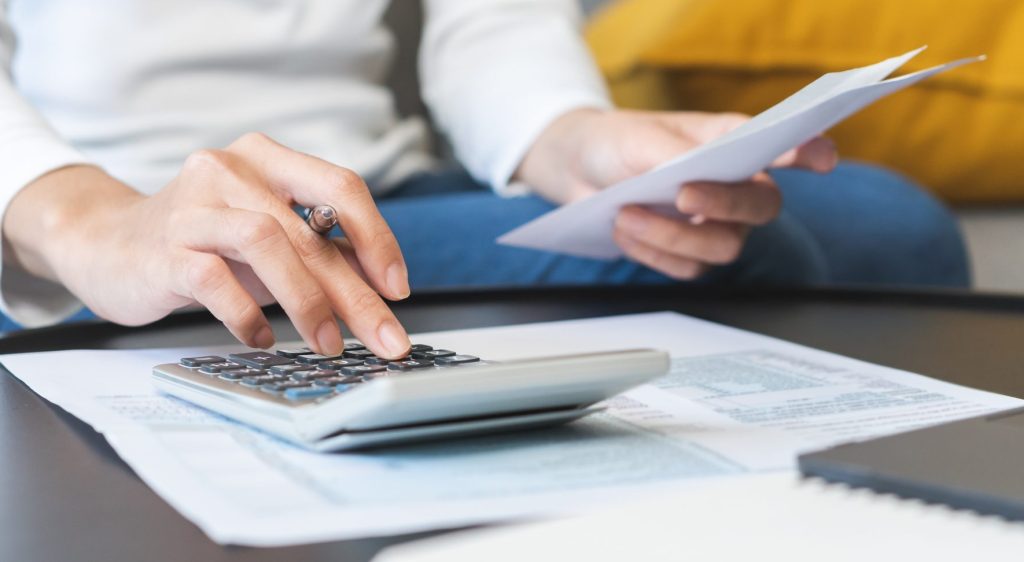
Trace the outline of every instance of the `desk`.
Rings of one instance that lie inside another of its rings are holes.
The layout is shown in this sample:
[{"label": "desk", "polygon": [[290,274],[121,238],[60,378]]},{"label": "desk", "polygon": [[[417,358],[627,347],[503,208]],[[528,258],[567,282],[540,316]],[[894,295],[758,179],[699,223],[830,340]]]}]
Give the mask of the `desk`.
[{"label": "desk", "polygon": [[[752,292],[684,290],[676,287],[642,288],[578,288],[421,294],[395,306],[396,313],[410,331],[417,332],[664,310],[673,310],[873,362],[934,376],[940,379],[1024,398],[1024,298],[946,293],[884,293],[828,290]],[[6,372],[0,372],[0,560],[152,561],[367,560],[383,546],[411,537],[362,540],[278,549],[225,548],[217,546],[148,489],[116,455],[103,438],[76,419],[46,403]],[[0,339],[0,353],[70,348],[126,348],[231,343],[233,338],[205,313],[182,314],[138,330],[103,324],[57,327],[19,333]],[[280,340],[298,338],[279,310],[267,312]]]}]

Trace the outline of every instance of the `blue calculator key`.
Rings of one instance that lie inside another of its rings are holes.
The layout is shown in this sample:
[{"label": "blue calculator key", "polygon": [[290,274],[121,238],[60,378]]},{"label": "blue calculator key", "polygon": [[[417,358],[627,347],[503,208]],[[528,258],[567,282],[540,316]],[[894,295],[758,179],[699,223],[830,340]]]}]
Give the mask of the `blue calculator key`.
[{"label": "blue calculator key", "polygon": [[353,384],[338,384],[332,389],[337,393],[342,393],[353,389],[357,386]]},{"label": "blue calculator key", "polygon": [[413,359],[432,360],[442,357],[448,357],[456,355],[454,351],[439,349],[435,349],[431,350],[411,352],[411,356]]},{"label": "blue calculator key", "polygon": [[310,370],[308,369],[312,368],[308,365],[289,364],[287,365],[279,365],[271,367],[268,371],[272,374],[281,375],[288,375],[298,371]]},{"label": "blue calculator key", "polygon": [[356,365],[358,366],[344,367],[339,371],[344,375],[353,376],[361,376],[367,374],[383,372],[387,370],[387,367],[382,365]]},{"label": "blue calculator key", "polygon": [[434,360],[434,364],[438,366],[451,366],[481,361],[478,357],[467,355],[451,355],[453,356],[442,357],[438,357]]},{"label": "blue calculator key", "polygon": [[264,369],[278,365],[292,364],[292,360],[269,352],[258,351],[256,352],[251,352],[232,354],[229,355],[229,360],[237,362],[253,368]]},{"label": "blue calculator key", "polygon": [[198,357],[189,357],[180,359],[180,364],[186,367],[195,368],[214,363],[222,363],[226,361],[223,357],[217,356],[202,356]]},{"label": "blue calculator key", "polygon": [[309,386],[307,387],[295,387],[286,389],[283,394],[286,399],[293,400],[308,399],[333,394],[335,389],[328,387],[323,387]]},{"label": "blue calculator key", "polygon": [[317,369],[335,370],[339,370],[344,367],[361,365],[365,362],[359,359],[345,358],[322,362],[317,365]]},{"label": "blue calculator key", "polygon": [[311,355],[316,353],[308,348],[302,347],[304,348],[280,349],[276,350],[277,355],[291,359],[295,358],[302,355]]},{"label": "blue calculator key", "polygon": [[244,367],[243,365],[228,361],[224,361],[226,362],[212,363],[204,365],[199,369],[201,373],[212,375],[219,375],[223,370],[239,369]]}]

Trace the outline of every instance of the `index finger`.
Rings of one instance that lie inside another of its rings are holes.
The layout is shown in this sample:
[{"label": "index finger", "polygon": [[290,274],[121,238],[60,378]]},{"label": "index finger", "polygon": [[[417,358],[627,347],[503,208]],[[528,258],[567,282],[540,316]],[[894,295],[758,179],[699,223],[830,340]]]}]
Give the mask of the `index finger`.
[{"label": "index finger", "polygon": [[340,225],[346,236],[350,240],[361,265],[374,287],[383,295],[394,300],[403,299],[409,295],[408,271],[396,238],[377,208],[365,183],[356,173],[313,156],[292,150],[262,135],[252,134],[244,137],[230,147],[244,152],[251,157],[271,188],[284,197],[306,207],[328,204],[337,211]]}]

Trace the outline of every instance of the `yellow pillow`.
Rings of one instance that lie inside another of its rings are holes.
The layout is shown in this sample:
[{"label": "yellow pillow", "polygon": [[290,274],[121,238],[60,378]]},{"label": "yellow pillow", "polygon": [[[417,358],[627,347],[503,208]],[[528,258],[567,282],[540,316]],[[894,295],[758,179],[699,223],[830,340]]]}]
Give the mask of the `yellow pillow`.
[{"label": "yellow pillow", "polygon": [[843,156],[883,164],[908,174],[951,202],[1024,201],[1024,2],[1011,0],[620,0],[596,16],[588,29],[589,42],[620,106],[637,108],[761,112],[825,72],[866,65],[925,44],[932,45],[904,69],[912,71],[962,57],[987,54],[990,60],[934,77],[913,88],[878,102],[830,131]]}]

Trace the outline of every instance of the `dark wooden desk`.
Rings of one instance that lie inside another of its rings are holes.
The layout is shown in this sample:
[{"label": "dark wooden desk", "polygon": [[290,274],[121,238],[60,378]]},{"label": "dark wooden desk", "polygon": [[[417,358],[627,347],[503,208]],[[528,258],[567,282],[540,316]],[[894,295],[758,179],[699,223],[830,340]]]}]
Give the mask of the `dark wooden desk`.
[{"label": "dark wooden desk", "polygon": [[[410,331],[428,331],[664,310],[673,310],[862,359],[983,389],[1024,397],[1024,299],[951,293],[875,293],[838,291],[728,292],[645,287],[530,290],[423,294],[394,307]],[[0,372],[0,561],[102,561],[329,560],[367,560],[381,547],[410,537],[341,542],[280,549],[225,548],[216,545],[149,490],[116,455],[102,437],[72,417],[39,398],[6,372]],[[28,331],[0,338],[0,353],[72,348],[124,348],[229,343],[232,337],[204,313],[180,315],[138,330],[99,323]],[[269,312],[279,338],[296,339],[295,332],[278,311]]]}]

